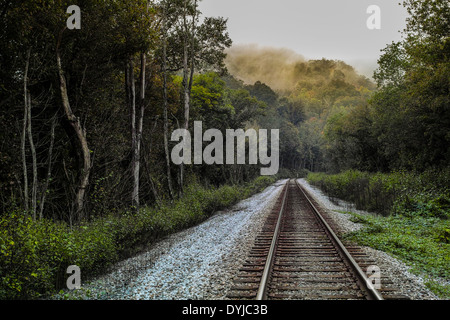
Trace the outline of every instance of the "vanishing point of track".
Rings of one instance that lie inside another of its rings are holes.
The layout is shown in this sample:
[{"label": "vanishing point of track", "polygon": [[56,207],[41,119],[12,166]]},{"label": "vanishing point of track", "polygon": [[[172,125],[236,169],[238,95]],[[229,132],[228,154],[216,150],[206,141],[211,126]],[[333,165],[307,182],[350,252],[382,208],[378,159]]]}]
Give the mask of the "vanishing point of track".
[{"label": "vanishing point of track", "polygon": [[[319,299],[362,299],[383,300],[383,296],[374,287],[361,267],[368,267],[370,263],[358,248],[344,246],[332,229],[303,189],[296,180],[289,180],[284,187],[272,211],[269,215],[261,231],[258,235],[246,261],[241,268],[228,297],[235,299],[255,299],[259,300],[274,299]],[[360,261],[359,266],[355,259]]]}]

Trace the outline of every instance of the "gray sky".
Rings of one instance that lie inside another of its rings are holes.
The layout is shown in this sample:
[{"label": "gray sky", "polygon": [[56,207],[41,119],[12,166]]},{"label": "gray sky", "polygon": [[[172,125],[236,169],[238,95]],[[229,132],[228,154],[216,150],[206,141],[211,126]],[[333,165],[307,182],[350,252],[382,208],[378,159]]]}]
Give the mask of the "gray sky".
[{"label": "gray sky", "polygon": [[[370,76],[382,49],[388,44],[401,38],[399,31],[404,29],[407,15],[405,8],[399,4],[400,0],[232,0],[204,0],[199,3],[204,16],[220,16],[228,18],[228,29],[234,44],[255,44],[266,46],[289,48],[309,59],[315,59],[326,58],[343,60],[351,64],[364,74]],[[370,5],[378,5],[381,10],[381,30],[368,30],[366,22],[370,15],[365,12]]]}]

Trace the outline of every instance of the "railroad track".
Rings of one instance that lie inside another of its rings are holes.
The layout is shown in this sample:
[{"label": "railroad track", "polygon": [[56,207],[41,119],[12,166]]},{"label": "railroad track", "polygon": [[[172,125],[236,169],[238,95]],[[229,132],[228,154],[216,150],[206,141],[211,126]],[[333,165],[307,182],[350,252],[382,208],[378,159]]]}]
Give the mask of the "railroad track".
[{"label": "railroad track", "polygon": [[[246,261],[240,269],[233,286],[227,296],[232,299],[255,299],[259,300],[274,299],[315,299],[319,300],[330,299],[371,299],[375,300],[392,299],[406,299],[394,289],[387,287],[391,282],[386,277],[378,278],[375,283],[373,276],[367,276],[366,271],[375,264],[365,255],[361,248],[354,246],[344,246],[333,230],[333,225],[322,216],[314,202],[295,180],[290,180],[286,184],[272,211],[269,215],[261,231],[258,235]],[[377,289],[377,282],[382,284],[381,293]]]}]

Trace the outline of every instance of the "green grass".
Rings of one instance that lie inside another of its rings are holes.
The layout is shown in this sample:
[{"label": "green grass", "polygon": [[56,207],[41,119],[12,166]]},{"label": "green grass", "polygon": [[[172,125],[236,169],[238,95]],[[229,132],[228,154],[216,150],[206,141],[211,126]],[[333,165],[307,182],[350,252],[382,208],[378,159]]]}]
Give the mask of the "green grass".
[{"label": "green grass", "polygon": [[443,298],[450,298],[450,286],[441,286],[432,279],[439,277],[445,279],[450,279],[450,241],[449,237],[450,225],[450,221],[427,217],[414,217],[394,216],[386,217],[364,216],[353,213],[349,213],[352,215],[352,221],[364,224],[364,228],[358,231],[346,234],[344,238],[348,240],[352,240],[361,245],[365,245],[388,253],[404,262],[408,265],[412,267],[411,272],[422,275],[428,278],[427,285],[431,291]]}]

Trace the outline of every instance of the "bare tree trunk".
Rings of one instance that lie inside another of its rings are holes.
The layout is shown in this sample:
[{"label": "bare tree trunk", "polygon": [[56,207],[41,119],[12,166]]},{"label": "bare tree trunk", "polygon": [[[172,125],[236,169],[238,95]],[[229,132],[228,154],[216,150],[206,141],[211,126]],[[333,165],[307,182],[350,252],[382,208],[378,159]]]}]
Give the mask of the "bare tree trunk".
[{"label": "bare tree trunk", "polygon": [[22,131],[21,142],[22,164],[23,168],[24,186],[24,192],[23,190],[24,198],[24,208],[27,213],[29,209],[28,178],[27,172],[26,153],[26,136],[28,113],[28,77],[29,63],[31,50],[29,49],[27,53],[27,57],[26,62],[24,76],[24,114]]},{"label": "bare tree trunk", "polygon": [[145,53],[141,53],[141,63],[140,86],[140,110],[138,119],[137,136],[137,160],[136,169],[137,173],[135,173],[135,181],[137,185],[137,192],[136,192],[138,199],[137,203],[139,206],[139,177],[140,167],[141,149],[143,129],[143,124],[145,108],[145,101],[146,83],[145,78],[146,80],[146,61],[147,61]]},{"label": "bare tree trunk", "polygon": [[[145,148],[146,144],[144,140],[146,139],[143,135],[142,139],[143,155],[145,161],[143,162],[144,166],[152,191],[157,206],[160,206],[161,199],[160,198],[154,182],[154,180],[148,165],[150,162],[149,155],[151,155],[152,151],[152,146],[151,139],[148,144],[148,149]],[[154,124],[153,129],[150,135],[150,137],[155,130],[157,126],[157,119],[156,119]]]},{"label": "bare tree trunk", "polygon": [[49,187],[51,176],[52,160],[55,135],[56,117],[52,120],[51,131],[51,137],[49,151],[48,156],[48,160],[47,175],[45,183],[43,188],[42,193],[40,204],[39,219],[42,220],[43,218],[44,205],[48,187]]},{"label": "bare tree trunk", "polygon": [[[28,74],[31,49],[28,49],[27,53],[27,57],[25,70],[24,81],[25,111],[26,121],[24,121],[24,126],[23,130],[25,130],[25,123],[29,143],[32,156],[32,166],[33,178],[31,200],[31,212],[34,220],[36,220],[37,198],[37,166],[36,151],[34,143],[32,134],[31,119],[31,95],[28,89]],[[27,211],[29,209],[28,204],[28,182],[26,166],[25,151],[25,132],[22,132],[22,159],[24,166],[24,176],[26,183],[25,193],[26,209]]]},{"label": "bare tree trunk", "polygon": [[31,119],[31,95],[28,91],[27,95],[28,95],[27,126],[27,130],[29,143],[32,156],[32,169],[33,173],[32,196],[32,201],[31,199],[32,208],[31,206],[32,212],[33,220],[36,221],[37,203],[37,165],[36,150],[32,134]]},{"label": "bare tree trunk", "polygon": [[82,160],[83,166],[80,171],[79,183],[77,188],[75,200],[76,210],[76,217],[80,222],[84,215],[82,214],[84,206],[86,189],[88,186],[91,168],[91,159],[86,136],[86,131],[82,126],[79,118],[75,116],[71,108],[68,97],[66,81],[62,67],[59,50],[58,48],[56,53],[57,59],[57,65],[60,83],[60,89],[63,108],[67,119],[76,134],[80,148],[78,151]]},{"label": "bare tree trunk", "polygon": [[[191,63],[189,67],[189,63],[188,38],[189,32],[188,27],[186,19],[186,9],[185,7],[184,18],[184,24],[185,32],[184,39],[183,76],[183,90],[184,112],[184,128],[186,132],[189,130],[190,110],[190,101],[193,78],[194,73],[195,61],[194,57],[195,51],[194,44],[195,46],[196,13],[192,16],[191,35],[190,41],[191,45],[190,51]],[[180,168],[180,194],[184,193],[183,192],[184,182],[184,165],[185,164],[181,163]],[[196,11],[197,5],[197,0],[194,3],[194,8]],[[190,74],[188,80],[189,69],[190,67]]]},{"label": "bare tree trunk", "polygon": [[[184,129],[187,130],[189,129],[189,107],[190,103],[189,99],[190,97],[189,93],[188,74],[188,52],[187,43],[186,39],[187,35],[185,35],[184,46],[183,69],[183,79],[182,84],[183,88],[183,92],[184,114]],[[180,189],[179,188],[180,197],[183,193],[184,179],[184,163],[180,163],[180,175],[179,179]],[[184,31],[187,32],[187,30]]]},{"label": "bare tree trunk", "polygon": [[130,57],[127,63],[126,68],[126,88],[128,101],[127,101],[130,114],[131,143],[131,153],[132,157],[131,162],[131,172],[133,184],[132,187],[131,202],[133,209],[137,211],[139,204],[139,165],[138,160],[139,154],[138,150],[139,146],[138,139],[138,135],[136,125],[136,92],[134,74],[134,66],[133,59],[134,58]]},{"label": "bare tree trunk", "polygon": [[[139,197],[140,181],[140,169],[141,149],[141,145],[143,129],[143,123],[145,107],[146,77],[146,53],[141,51],[140,58],[139,94],[139,111],[137,114],[136,107],[134,68],[132,58],[130,58],[128,68],[127,86],[129,94],[129,99],[131,120],[132,142],[132,175],[133,179],[132,196],[132,206],[137,212],[139,209],[140,201]],[[147,5],[147,13],[148,11],[148,3]]]},{"label": "bare tree trunk", "polygon": [[142,52],[141,55],[141,59],[139,83],[139,113],[136,112],[135,94],[134,75],[133,64],[130,58],[128,73],[128,85],[130,96],[130,105],[132,140],[132,174],[133,178],[132,199],[132,205],[135,210],[138,211],[140,202],[139,200],[140,172],[140,155],[143,126],[143,121],[145,106],[145,97],[146,85],[145,81],[146,73],[146,54]]},{"label": "bare tree trunk", "polygon": [[[197,11],[195,11],[192,22],[191,46],[191,64],[190,68],[191,68],[190,72],[189,87],[189,98],[191,93],[192,88],[193,80],[195,65],[195,39],[196,31],[195,33],[196,27]],[[197,0],[195,0],[194,5],[195,10],[197,7]]]},{"label": "bare tree trunk", "polygon": [[164,10],[163,31],[163,90],[164,120],[163,118],[164,124],[164,145],[166,161],[168,183],[169,193],[170,198],[173,199],[174,197],[171,174],[170,165],[170,160],[168,140],[168,134],[169,136],[168,127],[168,108],[167,85],[167,48],[166,31],[167,33],[166,26],[166,10]]}]

